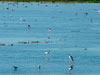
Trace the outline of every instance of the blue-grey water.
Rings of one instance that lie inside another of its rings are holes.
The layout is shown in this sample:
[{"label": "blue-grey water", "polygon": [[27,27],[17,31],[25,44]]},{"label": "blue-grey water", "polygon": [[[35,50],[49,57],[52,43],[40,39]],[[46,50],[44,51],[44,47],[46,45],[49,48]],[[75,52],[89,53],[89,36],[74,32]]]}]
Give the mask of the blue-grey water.
[{"label": "blue-grey water", "polygon": [[[39,3],[33,2],[29,3],[25,2],[21,2],[17,3],[13,2],[0,2],[0,53],[0,75],[29,75],[100,75],[100,4],[98,3],[48,3]],[[74,63],[69,60],[69,55],[72,55],[74,59]],[[70,72],[69,70],[69,66],[72,64],[73,68]],[[15,71],[13,68],[13,66],[17,66],[19,68]],[[45,51],[47,51],[50,50],[50,53],[47,55],[45,55]],[[38,65],[40,65],[40,70],[38,69]],[[23,43],[18,43],[21,42],[26,42],[25,44]],[[27,25],[29,25],[32,27],[27,27]],[[4,45],[2,47],[2,44],[6,44]],[[13,44],[13,46],[10,45]]]}]

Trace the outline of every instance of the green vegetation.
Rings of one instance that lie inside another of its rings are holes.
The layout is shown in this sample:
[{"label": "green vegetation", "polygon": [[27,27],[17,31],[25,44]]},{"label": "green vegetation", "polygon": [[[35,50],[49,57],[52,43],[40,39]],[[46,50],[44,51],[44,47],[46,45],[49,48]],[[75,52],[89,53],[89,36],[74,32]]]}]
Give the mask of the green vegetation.
[{"label": "green vegetation", "polygon": [[98,3],[100,3],[100,0],[0,0],[1,1],[10,1],[23,2],[34,2],[32,1],[37,2],[54,2],[52,3],[59,2],[82,2],[80,3],[85,2]]}]

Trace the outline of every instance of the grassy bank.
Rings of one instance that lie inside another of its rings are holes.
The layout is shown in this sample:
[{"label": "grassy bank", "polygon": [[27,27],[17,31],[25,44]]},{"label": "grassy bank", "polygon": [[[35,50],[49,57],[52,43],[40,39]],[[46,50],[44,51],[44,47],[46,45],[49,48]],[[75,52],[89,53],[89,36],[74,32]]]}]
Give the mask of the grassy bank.
[{"label": "grassy bank", "polygon": [[52,3],[59,2],[77,2],[82,3],[86,2],[93,3],[100,3],[100,0],[0,0],[1,1],[10,1],[23,2],[54,2]]}]

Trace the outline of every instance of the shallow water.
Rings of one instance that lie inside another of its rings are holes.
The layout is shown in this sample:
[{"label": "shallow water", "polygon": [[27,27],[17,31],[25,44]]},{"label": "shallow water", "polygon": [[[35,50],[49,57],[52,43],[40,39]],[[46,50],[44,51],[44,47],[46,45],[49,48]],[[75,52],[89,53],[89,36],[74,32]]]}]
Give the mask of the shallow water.
[{"label": "shallow water", "polygon": [[[0,43],[4,43],[7,45],[3,46],[0,46],[0,74],[3,75],[13,75],[17,74],[26,75],[73,75],[100,75],[100,67],[99,69],[100,63],[100,53],[99,55],[100,49],[100,39],[99,41],[100,35],[99,36],[100,31],[100,13],[98,12],[100,9],[100,4],[98,3],[82,3],[84,4],[78,3],[54,3],[56,4],[48,3],[34,3],[36,2],[29,3],[25,3],[21,2],[17,4],[13,2],[3,2],[5,3],[0,2]],[[71,55],[74,57],[74,62],[70,62],[68,56]],[[15,72],[11,66],[15,65],[19,67]],[[73,68],[70,72],[68,69],[70,65],[73,65]],[[23,41],[28,41],[30,42],[26,44],[20,43],[17,42],[21,42]],[[46,51],[50,49],[50,53],[47,55],[45,55],[45,51]],[[32,41],[39,41],[39,43],[29,43]],[[37,66],[40,65],[42,69],[38,70]],[[30,26],[31,24],[31,28],[27,28],[28,23]],[[48,31],[48,28],[51,28],[51,31]],[[14,44],[14,46],[10,46],[10,44]],[[88,15],[84,14],[88,12]],[[90,19],[92,19],[92,22],[90,22]],[[83,49],[87,48],[87,50]],[[50,39],[47,38],[50,37]],[[8,8],[10,9],[5,9]]]}]

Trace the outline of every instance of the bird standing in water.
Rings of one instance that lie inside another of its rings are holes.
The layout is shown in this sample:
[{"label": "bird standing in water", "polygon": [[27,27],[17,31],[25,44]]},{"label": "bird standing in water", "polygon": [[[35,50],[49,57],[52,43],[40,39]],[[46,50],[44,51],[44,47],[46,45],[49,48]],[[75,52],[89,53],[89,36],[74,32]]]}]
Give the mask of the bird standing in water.
[{"label": "bird standing in water", "polygon": [[13,66],[14,71],[15,71],[19,68],[17,66]]},{"label": "bird standing in water", "polygon": [[84,48],[84,50],[87,50],[87,48]]},{"label": "bird standing in water", "polygon": [[32,26],[28,25],[27,24],[27,28],[30,28]]},{"label": "bird standing in water", "polygon": [[74,61],[72,56],[69,56],[70,61]]},{"label": "bird standing in water", "polygon": [[50,52],[50,50],[49,50],[45,52],[45,55],[48,55]]},{"label": "bird standing in water", "polygon": [[40,71],[40,65],[37,66]]},{"label": "bird standing in water", "polygon": [[52,31],[51,30],[51,28],[48,28],[48,32]]},{"label": "bird standing in water", "polygon": [[89,22],[92,23],[92,19],[89,19]]},{"label": "bird standing in water", "polygon": [[88,14],[86,11],[85,15],[87,16]]},{"label": "bird standing in water", "polygon": [[70,72],[73,68],[73,66],[71,64],[68,69]]}]

